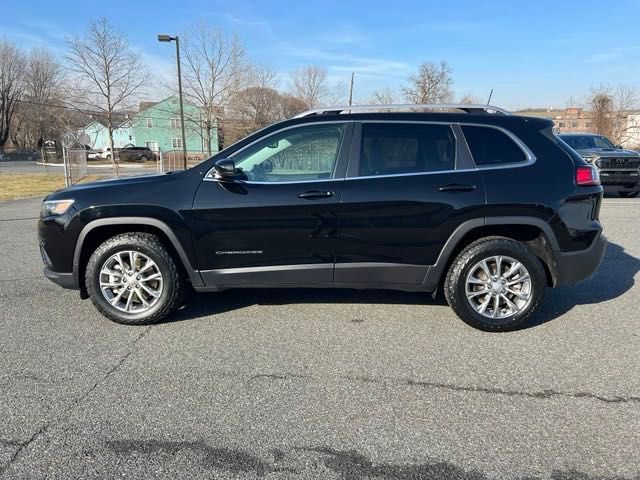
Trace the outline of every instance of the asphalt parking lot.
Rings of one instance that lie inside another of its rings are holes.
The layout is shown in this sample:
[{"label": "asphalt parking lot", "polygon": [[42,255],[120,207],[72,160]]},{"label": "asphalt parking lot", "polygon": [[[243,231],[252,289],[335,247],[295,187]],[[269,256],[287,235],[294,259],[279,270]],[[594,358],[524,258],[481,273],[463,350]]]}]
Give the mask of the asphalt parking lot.
[{"label": "asphalt parking lot", "polygon": [[549,480],[640,479],[640,286],[640,200],[605,199],[601,215],[610,243],[603,265],[595,277],[574,287],[549,291],[537,323],[524,330],[503,334],[481,333],[461,323],[444,303],[418,293],[308,290],[249,290],[197,296],[169,322],[149,327],[122,327],[101,317],[89,303],[43,279],[35,234],[39,199],[0,203],[0,478],[346,478],[545,479]]}]

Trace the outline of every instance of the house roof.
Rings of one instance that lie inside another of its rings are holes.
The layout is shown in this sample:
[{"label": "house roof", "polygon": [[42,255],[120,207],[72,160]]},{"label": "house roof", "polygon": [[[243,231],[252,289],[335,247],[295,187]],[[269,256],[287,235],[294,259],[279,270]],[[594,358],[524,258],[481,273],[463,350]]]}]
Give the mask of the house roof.
[{"label": "house roof", "polygon": [[[103,119],[94,119],[91,121],[83,127],[82,126],[83,130],[87,130],[89,128],[93,125],[104,128],[107,128],[106,123]],[[130,119],[126,119],[114,125],[113,129],[126,128],[131,127],[132,123]]]},{"label": "house roof", "polygon": [[[155,106],[172,100],[177,102],[178,98],[175,94],[165,98],[159,101],[141,101],[139,105],[139,111],[136,113],[138,114],[150,108]],[[197,108],[197,106],[190,102],[183,100],[184,105],[189,105],[193,107]]]},{"label": "house roof", "polygon": [[141,101],[139,104],[139,112],[147,109],[155,105],[160,102],[154,101]]}]

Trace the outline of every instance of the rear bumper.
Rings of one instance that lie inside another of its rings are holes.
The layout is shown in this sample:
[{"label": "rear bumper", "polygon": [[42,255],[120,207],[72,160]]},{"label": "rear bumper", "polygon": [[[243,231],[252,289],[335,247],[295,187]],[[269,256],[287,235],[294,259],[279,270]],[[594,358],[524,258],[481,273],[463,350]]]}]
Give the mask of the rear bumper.
[{"label": "rear bumper", "polygon": [[45,266],[44,271],[45,277],[60,286],[66,289],[72,289],[76,290],[79,289],[78,283],[74,277],[73,273],[63,273],[55,272],[46,267]]},{"label": "rear bumper", "polygon": [[575,252],[555,252],[556,256],[556,286],[571,285],[583,280],[587,279],[593,275],[600,265],[604,256],[608,242],[605,236],[600,232],[589,248]]}]

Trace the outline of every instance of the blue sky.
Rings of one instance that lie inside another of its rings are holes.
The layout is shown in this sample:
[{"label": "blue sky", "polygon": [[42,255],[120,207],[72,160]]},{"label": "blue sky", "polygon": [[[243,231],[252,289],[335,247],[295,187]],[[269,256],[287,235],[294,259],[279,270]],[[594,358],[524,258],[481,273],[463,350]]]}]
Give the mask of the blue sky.
[{"label": "blue sky", "polygon": [[157,43],[156,33],[177,33],[202,20],[237,34],[243,42],[250,57],[260,63],[271,65],[279,74],[282,88],[287,88],[287,71],[309,64],[324,65],[333,82],[348,82],[351,70],[356,72],[354,97],[361,102],[369,98],[373,90],[387,86],[397,90],[421,62],[446,60],[453,70],[454,88],[457,94],[471,93],[485,100],[491,88],[495,89],[492,103],[513,109],[528,106],[564,106],[570,96],[583,97],[591,86],[606,83],[640,87],[640,36],[637,32],[640,15],[640,0],[594,1],[470,1],[387,1],[361,0],[283,1],[224,0],[84,1],[4,0],[4,11],[12,14],[0,16],[0,35],[22,47],[47,46],[60,56],[64,53],[65,37],[82,32],[90,18],[106,16],[127,35],[132,45],[141,51],[152,69],[159,72],[173,67],[173,51],[168,45]]}]

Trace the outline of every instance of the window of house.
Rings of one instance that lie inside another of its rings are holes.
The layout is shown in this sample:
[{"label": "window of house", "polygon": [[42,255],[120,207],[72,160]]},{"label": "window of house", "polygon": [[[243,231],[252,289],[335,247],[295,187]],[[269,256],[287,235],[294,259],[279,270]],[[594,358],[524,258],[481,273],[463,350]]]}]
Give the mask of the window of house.
[{"label": "window of house", "polygon": [[182,139],[180,138],[172,138],[172,147],[175,148],[182,148],[183,146]]},{"label": "window of house", "polygon": [[146,124],[147,128],[153,128],[153,119],[151,118],[146,118]]},{"label": "window of house", "polygon": [[560,122],[558,125],[560,129],[561,128],[565,127],[565,123],[564,122]]},{"label": "window of house", "polygon": [[179,118],[173,118],[170,120],[171,126],[171,128],[181,128],[181,123]]},{"label": "window of house", "polygon": [[360,176],[388,175],[449,170],[455,169],[455,138],[451,129],[448,125],[423,124],[381,123],[363,124],[359,172]]},{"label": "window of house", "polygon": [[486,166],[522,162],[528,160],[525,152],[505,133],[495,128],[487,127],[462,125],[461,127],[475,162],[477,166]]},{"label": "window of house", "polygon": [[573,127],[571,128],[577,128],[578,126],[578,122],[572,122],[571,126]]},{"label": "window of house", "polygon": [[289,129],[270,136],[234,156],[234,160],[237,166],[242,168],[249,181],[272,182],[295,181],[312,181],[331,178],[335,168],[344,128],[344,124],[329,124],[295,128]]}]

